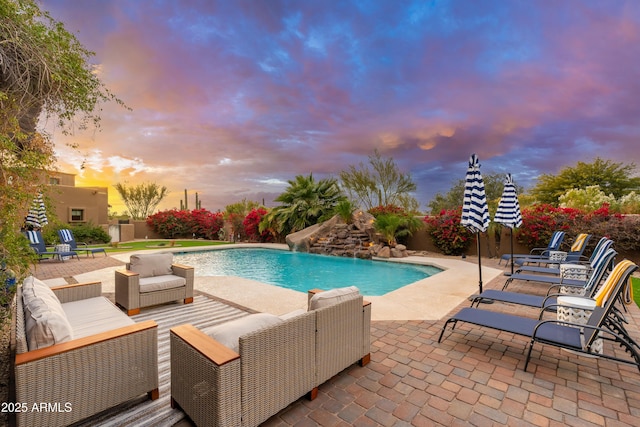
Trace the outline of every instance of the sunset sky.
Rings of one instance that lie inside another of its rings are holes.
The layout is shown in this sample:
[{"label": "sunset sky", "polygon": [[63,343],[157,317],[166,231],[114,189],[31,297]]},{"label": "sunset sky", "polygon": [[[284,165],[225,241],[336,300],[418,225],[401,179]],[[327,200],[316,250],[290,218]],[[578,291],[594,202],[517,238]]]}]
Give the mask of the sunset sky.
[{"label": "sunset sky", "polygon": [[186,1],[44,0],[40,4],[92,51],[103,83],[133,110],[129,111],[113,103],[103,105],[101,132],[76,132],[72,139],[82,147],[78,153],[65,148],[66,137],[53,128],[61,171],[78,174],[76,184],[107,186],[114,211],[126,210],[112,185],[119,183],[157,182],[172,191],[159,209],[178,208],[186,188],[192,204],[197,190],[204,208],[214,211],[245,198],[274,205],[273,200],[296,175],[313,173],[316,178],[337,177],[340,171],[366,161],[374,149],[395,160],[402,171],[410,172],[418,187],[415,196],[423,209],[436,192],[446,192],[456,180],[464,178],[470,153],[477,152],[484,172],[510,172],[519,185],[529,187],[540,173],[557,173],[561,168],[599,156],[619,162],[640,164],[640,1],[593,0],[307,1]]}]

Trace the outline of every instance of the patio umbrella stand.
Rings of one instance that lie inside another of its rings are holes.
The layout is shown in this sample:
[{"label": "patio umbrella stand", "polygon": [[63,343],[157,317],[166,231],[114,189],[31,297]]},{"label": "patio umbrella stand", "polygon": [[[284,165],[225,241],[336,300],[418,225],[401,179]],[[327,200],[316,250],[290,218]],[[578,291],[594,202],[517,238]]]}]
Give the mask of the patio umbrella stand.
[{"label": "patio umbrella stand", "polygon": [[[461,225],[476,234],[479,274],[479,294],[483,292],[481,257],[480,233],[486,231],[490,220],[484,182],[480,170],[479,159],[475,153],[470,156],[469,164],[465,180],[465,186],[461,221]],[[491,300],[481,300],[481,302],[488,302]]]}]

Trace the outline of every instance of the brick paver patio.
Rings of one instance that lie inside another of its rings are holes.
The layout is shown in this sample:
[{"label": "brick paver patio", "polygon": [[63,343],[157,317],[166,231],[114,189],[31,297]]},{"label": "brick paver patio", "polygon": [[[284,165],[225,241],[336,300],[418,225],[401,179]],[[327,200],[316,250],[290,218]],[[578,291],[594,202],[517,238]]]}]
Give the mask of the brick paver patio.
[{"label": "brick paver patio", "polygon": [[[640,373],[636,367],[604,360],[578,356],[553,347],[537,345],[534,349],[527,373],[523,369],[528,341],[512,334],[461,324],[452,332],[448,329],[441,344],[436,343],[444,321],[375,321],[372,325],[372,362],[364,368],[354,365],[321,386],[319,396],[313,401],[300,399],[266,422],[266,426],[410,426],[456,425],[609,426],[637,426],[640,422]],[[94,259],[71,260],[64,263],[41,263],[35,273],[40,278],[64,277],[123,263],[99,256]],[[630,306],[628,315],[630,333],[639,341],[640,311],[637,306]],[[536,315],[533,309],[496,303],[482,307],[489,310],[503,310],[529,316]],[[506,277],[499,277],[484,287],[500,289]],[[515,283],[509,290],[534,289],[529,283]],[[496,260],[485,260],[489,265],[496,266]],[[464,301],[454,312],[469,303]],[[180,425],[190,425],[187,420]]]}]

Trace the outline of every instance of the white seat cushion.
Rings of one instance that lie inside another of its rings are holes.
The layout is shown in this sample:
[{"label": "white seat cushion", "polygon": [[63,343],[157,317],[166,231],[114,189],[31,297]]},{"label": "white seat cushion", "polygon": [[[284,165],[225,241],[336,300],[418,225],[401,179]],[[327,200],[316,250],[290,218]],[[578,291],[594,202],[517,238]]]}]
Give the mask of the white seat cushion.
[{"label": "white seat cushion", "polygon": [[139,292],[144,293],[175,288],[182,287],[186,286],[186,279],[182,277],[173,275],[162,275],[152,277],[140,278],[139,285]]},{"label": "white seat cushion", "polygon": [[309,311],[338,304],[338,303],[349,300],[359,295],[359,289],[353,285],[349,287],[337,288],[327,291],[319,292],[312,296],[309,302]]},{"label": "white seat cushion", "polygon": [[104,297],[95,297],[61,304],[73,331],[74,338],[80,338],[115,329],[121,327],[136,324],[130,317],[125,314],[110,301]]},{"label": "white seat cushion", "polygon": [[229,348],[233,349],[235,352],[239,352],[239,337],[249,333],[274,325],[284,322],[279,317],[268,313],[253,314],[219,325],[203,329],[202,332]]}]

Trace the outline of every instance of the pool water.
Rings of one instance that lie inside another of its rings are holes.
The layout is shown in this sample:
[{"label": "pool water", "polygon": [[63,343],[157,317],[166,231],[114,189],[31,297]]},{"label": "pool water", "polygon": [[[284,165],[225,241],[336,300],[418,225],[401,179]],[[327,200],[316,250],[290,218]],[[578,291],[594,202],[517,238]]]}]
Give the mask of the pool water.
[{"label": "pool water", "polygon": [[357,259],[260,248],[236,248],[216,250],[178,253],[174,254],[174,262],[195,267],[197,276],[237,276],[302,292],[315,288],[324,289],[347,286],[357,286],[362,294],[368,296],[377,296],[382,295],[414,282],[427,278],[443,270],[432,266]]}]

